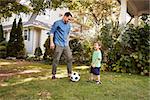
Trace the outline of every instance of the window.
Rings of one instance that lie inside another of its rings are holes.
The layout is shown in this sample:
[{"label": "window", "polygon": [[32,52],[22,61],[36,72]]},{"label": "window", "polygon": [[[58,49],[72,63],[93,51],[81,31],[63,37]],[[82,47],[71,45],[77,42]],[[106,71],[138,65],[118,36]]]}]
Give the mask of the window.
[{"label": "window", "polygon": [[28,29],[24,30],[24,40],[26,40],[30,41],[31,29],[26,30]]},{"label": "window", "polygon": [[29,29],[28,32],[28,41],[30,41],[30,37],[31,29]]},{"label": "window", "polygon": [[27,30],[24,30],[24,40],[27,40]]}]

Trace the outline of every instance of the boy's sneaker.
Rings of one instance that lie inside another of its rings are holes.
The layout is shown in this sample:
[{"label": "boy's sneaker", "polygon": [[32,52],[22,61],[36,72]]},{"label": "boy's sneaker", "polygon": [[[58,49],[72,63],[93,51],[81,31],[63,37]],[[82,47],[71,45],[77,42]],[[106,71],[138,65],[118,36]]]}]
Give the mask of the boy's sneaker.
[{"label": "boy's sneaker", "polygon": [[52,76],[52,79],[56,79],[56,77],[54,76]]},{"label": "boy's sneaker", "polygon": [[100,81],[96,81],[96,84],[102,84],[102,82]]}]

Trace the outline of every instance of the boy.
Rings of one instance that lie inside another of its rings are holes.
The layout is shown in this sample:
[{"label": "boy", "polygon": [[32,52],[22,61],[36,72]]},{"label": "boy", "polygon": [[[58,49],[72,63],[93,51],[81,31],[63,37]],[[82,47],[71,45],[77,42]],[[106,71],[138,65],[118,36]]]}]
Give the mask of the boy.
[{"label": "boy", "polygon": [[101,84],[100,77],[100,71],[102,58],[102,54],[100,49],[101,47],[99,43],[97,42],[95,42],[94,45],[94,51],[92,55],[92,60],[90,72],[91,73],[90,78],[90,80],[96,80],[97,85],[98,84]]}]

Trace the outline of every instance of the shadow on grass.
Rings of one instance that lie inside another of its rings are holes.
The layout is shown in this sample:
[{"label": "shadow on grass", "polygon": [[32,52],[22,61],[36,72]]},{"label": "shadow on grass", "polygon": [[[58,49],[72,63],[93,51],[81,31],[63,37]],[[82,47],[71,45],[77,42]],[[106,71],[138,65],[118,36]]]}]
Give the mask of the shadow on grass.
[{"label": "shadow on grass", "polygon": [[[39,69],[23,70],[24,71],[14,72],[10,73],[0,74],[0,79],[2,79],[2,76],[4,81],[0,83],[0,86],[4,87],[7,86],[13,86],[18,84],[22,84],[26,82],[29,82],[35,80],[44,80],[51,79],[52,76],[50,72],[52,71],[46,72],[44,71],[46,70],[50,70],[48,69],[43,70],[45,69],[43,68],[41,68]],[[63,68],[65,67],[60,66],[62,67],[59,67],[57,72],[56,77],[59,79],[67,77],[67,73],[66,69]],[[73,68],[76,70],[84,70],[90,67],[86,66],[77,66]],[[26,67],[30,67],[31,68],[31,64],[30,66],[26,66]],[[33,67],[37,68],[36,67],[36,66],[32,66]],[[40,75],[38,74],[43,73]],[[4,79],[6,78],[7,80]]]}]

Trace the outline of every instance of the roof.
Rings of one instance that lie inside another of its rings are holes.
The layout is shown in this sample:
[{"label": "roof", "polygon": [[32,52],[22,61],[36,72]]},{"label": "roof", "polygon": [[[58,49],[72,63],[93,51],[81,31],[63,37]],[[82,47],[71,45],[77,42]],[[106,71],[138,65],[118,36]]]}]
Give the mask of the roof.
[{"label": "roof", "polygon": [[45,29],[49,29],[49,25],[43,22],[36,20],[33,20],[29,21],[23,24],[25,26],[32,26]]},{"label": "roof", "polygon": [[[32,21],[24,22],[23,23],[23,27],[30,27],[30,26],[39,28],[44,29],[49,29],[51,27],[49,25],[43,22],[36,20],[30,20]],[[12,24],[8,25],[3,26],[4,29],[8,28],[11,29],[12,25]]]},{"label": "roof", "polygon": [[[132,16],[139,16],[143,14],[150,14],[150,9],[149,4],[150,6],[150,0],[127,0],[127,5],[128,13]],[[118,0],[120,4],[120,2],[122,0]]]}]

